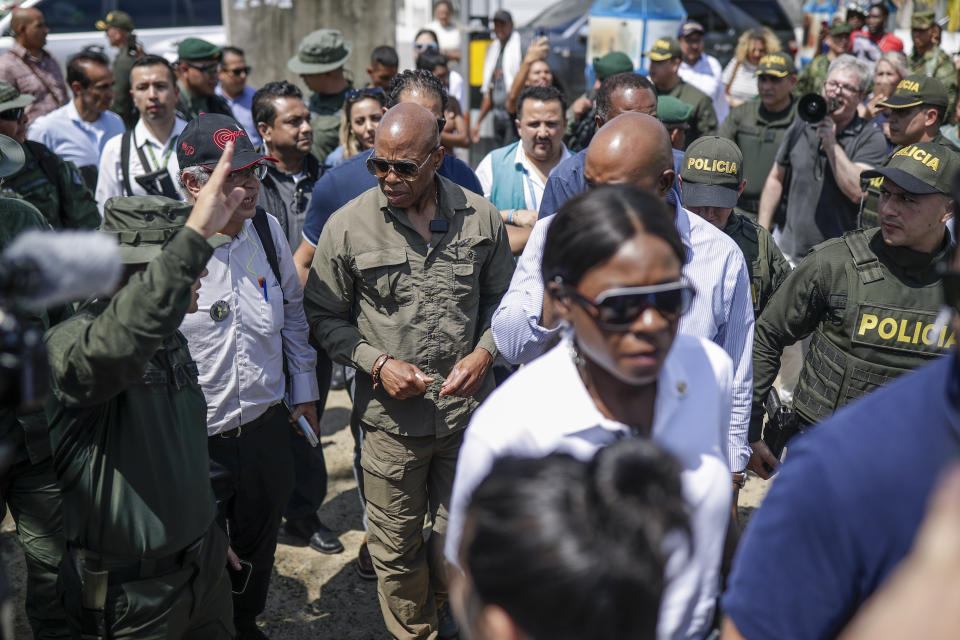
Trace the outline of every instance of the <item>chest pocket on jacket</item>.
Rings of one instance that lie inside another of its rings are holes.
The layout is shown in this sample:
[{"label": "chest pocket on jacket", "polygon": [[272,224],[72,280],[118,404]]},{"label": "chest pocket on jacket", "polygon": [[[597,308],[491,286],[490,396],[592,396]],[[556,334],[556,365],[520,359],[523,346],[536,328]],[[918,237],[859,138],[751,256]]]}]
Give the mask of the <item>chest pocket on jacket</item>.
[{"label": "chest pocket on jacket", "polygon": [[482,268],[485,263],[493,245],[490,239],[482,236],[471,236],[464,239],[456,248],[456,255],[452,264],[454,287],[453,293],[457,300],[466,300],[469,306],[478,303],[480,291],[479,280]]},{"label": "chest pocket on jacket", "polygon": [[379,306],[404,306],[413,302],[410,265],[404,248],[398,247],[362,253],[356,256],[355,262],[360,278],[360,285],[364,294]]}]

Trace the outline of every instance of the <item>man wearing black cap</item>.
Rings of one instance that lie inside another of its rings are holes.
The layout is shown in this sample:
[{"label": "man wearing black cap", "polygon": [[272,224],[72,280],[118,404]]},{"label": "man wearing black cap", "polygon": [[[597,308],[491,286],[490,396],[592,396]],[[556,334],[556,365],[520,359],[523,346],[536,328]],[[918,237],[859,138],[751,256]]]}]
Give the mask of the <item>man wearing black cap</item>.
[{"label": "man wearing black cap", "polygon": [[[946,110],[950,101],[946,89],[938,79],[920,74],[913,74],[901,80],[892,94],[877,105],[888,109],[890,140],[898,147],[884,162],[884,166],[900,148],[911,144],[930,141],[943,146],[956,153],[960,153],[959,149],[939,131],[945,118]],[[870,179],[861,215],[861,227],[870,228],[879,225],[878,209],[879,187],[883,180],[880,176]]]},{"label": "man wearing black cap", "polygon": [[[897,151],[886,167],[864,172],[864,178],[883,176],[880,206],[881,228],[854,232],[819,245],[788,277],[757,321],[754,349],[754,402],[750,440],[758,440],[763,419],[762,401],[776,373],[779,348],[813,333],[793,407],[803,424],[820,423],[799,438],[762,508],[752,518],[734,564],[722,605],[728,617],[722,638],[833,638],[860,604],[882,582],[907,551],[936,475],[957,460],[957,391],[955,327],[938,318],[946,283],[940,268],[951,259],[953,248],[946,227],[955,203],[951,194],[960,172],[957,156],[940,145],[924,141]],[[869,392],[869,396],[827,419],[836,409]],[[951,291],[956,291],[957,271],[951,271]],[[922,373],[905,373],[935,361]]]},{"label": "man wearing black cap", "polygon": [[718,60],[709,54],[704,53],[704,28],[700,23],[693,20],[687,20],[680,26],[677,36],[682,53],[682,61],[678,73],[683,80],[697,88],[711,98],[717,116],[718,122],[723,123],[730,109],[726,96],[726,89],[722,77],[723,70]]},{"label": "man wearing black cap", "polygon": [[316,352],[308,345],[308,330],[302,304],[303,292],[283,230],[275,218],[256,206],[265,162],[274,160],[256,152],[241,126],[233,119],[219,114],[202,114],[189,123],[180,135],[177,148],[181,185],[187,199],[194,202],[227,143],[232,141],[236,149],[224,185],[225,193],[242,187],[244,196],[231,219],[224,226],[202,282],[198,313],[186,319],[181,326],[199,370],[199,380],[207,401],[207,426],[211,479],[221,521],[226,523],[235,556],[253,566],[245,590],[234,595],[234,618],[239,638],[264,638],[255,621],[265,605],[281,514],[294,485],[294,463],[287,430],[296,428],[296,418],[305,417],[314,433],[318,432],[316,401],[319,396],[315,372]]},{"label": "man wearing black cap", "polygon": [[180,92],[176,110],[176,116],[188,122],[201,113],[221,114],[233,117],[229,104],[215,93],[218,81],[218,74],[222,53],[221,48],[202,39],[190,37],[180,42],[178,46],[178,60],[177,64]]},{"label": "man wearing black cap", "polygon": [[493,111],[494,142],[497,148],[518,139],[517,133],[515,129],[512,116],[506,111],[506,101],[515,76],[519,70],[522,59],[520,36],[514,29],[511,13],[501,9],[494,14],[493,23],[494,41],[487,49],[484,62],[483,81],[481,88],[482,98],[479,116],[472,128],[471,135],[474,142],[479,142],[479,127],[487,114]]}]

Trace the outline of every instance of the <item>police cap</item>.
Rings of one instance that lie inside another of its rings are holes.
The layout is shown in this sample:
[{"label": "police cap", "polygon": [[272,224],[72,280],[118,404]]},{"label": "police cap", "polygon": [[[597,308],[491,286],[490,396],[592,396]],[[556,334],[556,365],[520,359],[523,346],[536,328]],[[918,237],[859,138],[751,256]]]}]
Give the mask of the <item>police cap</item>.
[{"label": "police cap", "polygon": [[679,43],[675,38],[661,38],[656,40],[652,48],[647,54],[650,60],[659,62],[676,58],[681,58],[682,54]]},{"label": "police cap", "polygon": [[197,38],[191,37],[183,40],[178,44],[178,59],[183,60],[220,60],[222,53],[221,48],[207,41]]},{"label": "police cap", "polygon": [[907,192],[920,195],[925,194],[940,193],[950,196],[960,171],[960,158],[948,148],[933,142],[921,142],[905,146],[893,153],[885,166],[862,172],[861,179],[880,177],[888,179]]},{"label": "police cap", "polygon": [[666,126],[686,123],[692,113],[693,107],[672,96],[664,95],[660,95],[657,99],[657,116]]},{"label": "police cap", "polygon": [[943,84],[939,79],[921,74],[913,74],[900,81],[892,94],[882,102],[878,103],[878,106],[894,109],[902,109],[922,105],[938,106],[945,108],[949,105],[949,99],[947,91]]},{"label": "police cap", "polygon": [[688,146],[682,162],[680,176],[682,181],[683,199],[684,206],[732,208],[736,205],[738,198],[738,188],[742,181],[742,171],[743,159],[741,151],[737,145],[729,139],[716,136],[705,136],[695,140]]},{"label": "police cap", "polygon": [[598,79],[602,81],[614,75],[621,73],[631,72],[635,69],[632,60],[624,53],[618,51],[614,51],[603,56],[593,59],[593,63],[594,71]]},{"label": "police cap", "polygon": [[757,66],[756,76],[767,75],[782,78],[796,73],[796,69],[793,58],[788,54],[784,52],[777,52],[764,55],[760,60]]}]

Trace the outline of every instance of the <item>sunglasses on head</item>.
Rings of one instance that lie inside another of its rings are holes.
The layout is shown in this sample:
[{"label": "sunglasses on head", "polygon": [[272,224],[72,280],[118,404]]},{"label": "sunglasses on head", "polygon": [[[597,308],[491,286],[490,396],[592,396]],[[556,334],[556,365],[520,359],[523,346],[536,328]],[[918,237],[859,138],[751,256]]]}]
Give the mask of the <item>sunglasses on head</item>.
[{"label": "sunglasses on head", "polygon": [[419,165],[416,162],[408,160],[399,160],[391,161],[371,155],[366,161],[367,171],[379,179],[386,178],[391,169],[402,179],[409,182],[415,181],[418,177],[421,170],[431,158],[433,154],[440,146],[436,146]]},{"label": "sunglasses on head", "polygon": [[1,111],[0,112],[0,120],[11,121],[15,122],[20,120],[26,108],[20,107]]},{"label": "sunglasses on head", "polygon": [[245,74],[249,75],[252,69],[250,66],[239,67],[241,68],[229,69],[221,69],[224,71],[235,76],[240,76]]},{"label": "sunglasses on head", "polygon": [[206,74],[211,75],[216,74],[219,69],[219,63],[215,62],[205,64],[201,65],[188,62],[184,63],[190,68],[194,69]]},{"label": "sunglasses on head", "polygon": [[414,47],[416,51],[421,51],[425,49],[438,49],[437,43],[414,43]]},{"label": "sunglasses on head", "polygon": [[577,292],[571,285],[563,285],[561,278],[557,278],[558,283],[564,288],[564,293],[583,307],[594,319],[601,328],[610,331],[627,331],[648,308],[656,309],[664,318],[671,321],[675,320],[688,311],[695,295],[695,290],[684,278],[678,281],[649,286],[616,288],[602,292],[594,301]]}]

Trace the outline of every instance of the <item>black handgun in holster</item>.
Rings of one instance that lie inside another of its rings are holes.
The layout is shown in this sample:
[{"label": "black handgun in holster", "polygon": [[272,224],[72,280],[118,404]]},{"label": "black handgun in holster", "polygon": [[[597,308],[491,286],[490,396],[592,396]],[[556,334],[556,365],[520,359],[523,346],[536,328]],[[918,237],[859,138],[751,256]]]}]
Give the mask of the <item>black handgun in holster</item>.
[{"label": "black handgun in holster", "polygon": [[145,190],[148,195],[161,196],[177,199],[177,192],[169,173],[166,168],[162,168],[155,171],[134,177],[135,181]]},{"label": "black handgun in holster", "polygon": [[[771,388],[764,404],[768,419],[763,432],[763,440],[774,457],[780,460],[784,448],[789,440],[801,430],[801,423],[796,413],[790,408],[783,404],[776,389]],[[768,471],[773,471],[765,464]]]}]

